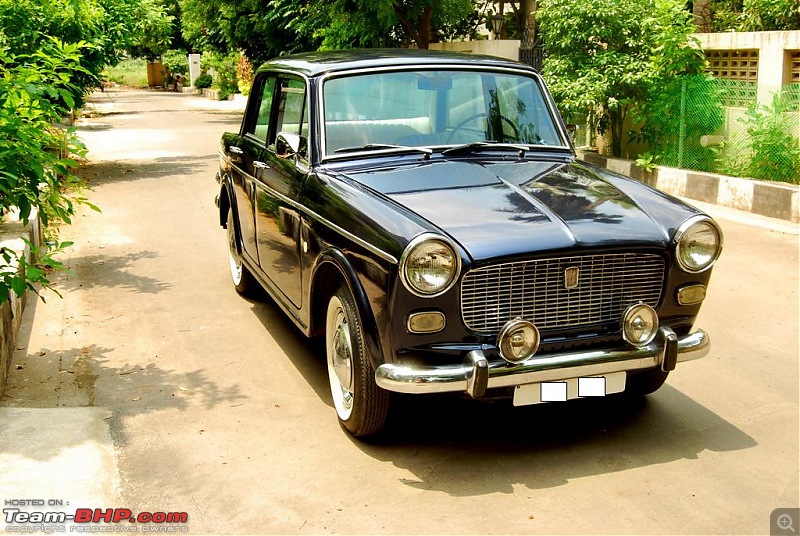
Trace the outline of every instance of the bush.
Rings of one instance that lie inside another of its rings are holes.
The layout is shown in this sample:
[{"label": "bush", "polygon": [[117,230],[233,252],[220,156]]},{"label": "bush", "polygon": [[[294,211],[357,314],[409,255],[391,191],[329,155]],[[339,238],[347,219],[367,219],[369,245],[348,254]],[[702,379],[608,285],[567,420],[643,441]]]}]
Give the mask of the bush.
[{"label": "bush", "polygon": [[751,154],[745,173],[752,178],[766,180],[794,183],[800,182],[800,147],[797,140],[787,128],[789,121],[787,121],[791,108],[784,101],[783,94],[779,93],[774,96],[771,105],[751,106],[742,121],[747,127],[747,131],[751,140],[750,146]]},{"label": "bush", "polygon": [[238,91],[237,69],[237,65],[240,54],[238,52],[234,52],[224,55],[217,53],[207,53],[203,53],[207,63],[215,74],[212,87],[219,90],[219,99],[223,100]]},{"label": "bush", "polygon": [[[0,64],[7,66],[4,75],[0,77],[0,209],[5,212],[17,209],[23,222],[27,222],[34,209],[38,209],[38,216],[45,227],[58,220],[70,223],[76,201],[94,207],[83,198],[67,195],[68,191],[82,183],[72,170],[79,164],[73,157],[85,154],[85,149],[72,128],[65,131],[52,126],[75,105],[75,93],[81,94],[81,90],[73,83],[72,73],[87,72],[81,65],[82,44],[69,45],[52,38],[48,44],[34,55],[12,56],[0,50]],[[52,256],[69,243],[57,244],[47,254],[32,247],[33,261],[29,263],[9,250],[0,250],[0,256],[6,264],[0,267],[0,303],[9,299],[11,290],[20,296],[26,289],[37,292],[36,285],[51,289],[48,270],[65,268]]]},{"label": "bush", "polygon": [[211,75],[207,73],[203,73],[196,78],[194,82],[194,87],[198,89],[203,89],[211,87],[212,83],[213,83],[213,79]]},{"label": "bush", "polygon": [[167,68],[169,73],[186,75],[188,72],[189,65],[186,51],[180,49],[176,50],[169,50],[162,55],[162,64]]}]

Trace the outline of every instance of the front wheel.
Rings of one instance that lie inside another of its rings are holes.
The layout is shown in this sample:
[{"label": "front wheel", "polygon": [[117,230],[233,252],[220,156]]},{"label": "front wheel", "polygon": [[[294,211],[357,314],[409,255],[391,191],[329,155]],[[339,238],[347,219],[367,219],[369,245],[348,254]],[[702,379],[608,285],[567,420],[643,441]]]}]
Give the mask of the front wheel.
[{"label": "front wheel", "polygon": [[352,295],[346,286],[342,285],[329,300],[326,317],[326,347],[327,365],[332,397],[338,418],[341,424],[348,432],[357,437],[373,435],[382,431],[386,423],[390,397],[388,392],[378,387],[374,379],[374,371],[366,351],[364,329]]}]

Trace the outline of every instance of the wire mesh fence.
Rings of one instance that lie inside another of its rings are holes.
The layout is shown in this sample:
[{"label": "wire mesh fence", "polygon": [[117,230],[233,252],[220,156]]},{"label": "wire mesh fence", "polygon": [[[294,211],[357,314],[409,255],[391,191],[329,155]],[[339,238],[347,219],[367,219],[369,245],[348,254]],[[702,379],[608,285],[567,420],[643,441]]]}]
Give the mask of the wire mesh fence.
[{"label": "wire mesh fence", "polygon": [[[778,181],[796,184],[800,183],[800,84],[792,84],[779,87],[760,86],[752,82],[716,79],[705,76],[678,78],[658,90],[639,111],[633,114],[638,121],[629,136],[630,141],[642,143],[644,160],[654,164],[766,180]],[[589,127],[578,130],[584,136],[575,140],[576,145],[594,145],[593,133]],[[573,116],[568,121],[588,125],[587,116]]]}]

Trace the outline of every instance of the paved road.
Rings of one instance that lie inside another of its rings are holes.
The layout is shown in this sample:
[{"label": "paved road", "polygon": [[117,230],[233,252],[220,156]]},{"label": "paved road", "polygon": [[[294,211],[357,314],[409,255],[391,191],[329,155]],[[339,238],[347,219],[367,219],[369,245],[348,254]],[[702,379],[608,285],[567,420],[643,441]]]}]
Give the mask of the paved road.
[{"label": "paved road", "polygon": [[[212,103],[193,96],[135,91],[109,91],[92,98],[96,114],[79,128],[93,156],[84,171],[94,188],[89,197],[104,210],[99,214],[84,208],[61,236],[76,242],[65,258],[75,277],[58,277],[62,298],[30,303],[2,410],[34,412],[18,441],[0,444],[7,459],[46,465],[52,473],[15,481],[13,493],[21,498],[43,498],[46,480],[69,479],[50,463],[60,454],[86,445],[114,451],[104,473],[107,500],[134,511],[188,512],[190,533],[313,534],[342,533],[505,533],[691,533],[714,534],[767,533],[772,509],[798,505],[798,227],[710,207],[725,229],[727,243],[699,323],[715,338],[711,356],[679,367],[664,388],[641,404],[627,405],[616,399],[522,408],[460,400],[409,399],[394,417],[394,433],[376,443],[350,439],[336,423],[319,344],[305,340],[269,302],[250,302],[236,295],[228,280],[224,231],[217,226],[213,198],[219,134],[239,124],[236,103]],[[90,439],[50,433],[54,410],[61,407],[102,428]],[[38,442],[53,447],[45,453],[31,454]]]}]

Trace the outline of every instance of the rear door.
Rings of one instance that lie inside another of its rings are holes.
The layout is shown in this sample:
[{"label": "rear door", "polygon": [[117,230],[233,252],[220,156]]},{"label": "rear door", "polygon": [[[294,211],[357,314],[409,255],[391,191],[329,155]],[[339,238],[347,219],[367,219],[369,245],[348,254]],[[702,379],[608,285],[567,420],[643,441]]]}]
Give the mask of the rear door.
[{"label": "rear door", "polygon": [[272,112],[277,79],[275,75],[267,73],[258,78],[253,85],[253,93],[248,104],[247,115],[244,120],[242,132],[237,143],[227,148],[233,164],[232,177],[235,185],[236,205],[244,252],[256,265],[260,264],[256,236],[257,232],[255,220],[256,208],[257,177],[262,166],[267,143],[274,120]]}]

